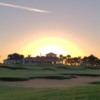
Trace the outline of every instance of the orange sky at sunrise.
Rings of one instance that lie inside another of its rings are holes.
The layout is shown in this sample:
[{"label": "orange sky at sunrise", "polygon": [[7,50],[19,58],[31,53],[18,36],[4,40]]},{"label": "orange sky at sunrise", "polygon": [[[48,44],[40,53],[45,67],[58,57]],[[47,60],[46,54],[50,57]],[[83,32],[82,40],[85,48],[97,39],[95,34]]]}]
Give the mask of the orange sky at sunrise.
[{"label": "orange sky at sunrise", "polygon": [[100,39],[100,24],[99,26],[100,20],[100,15],[99,11],[100,7],[100,2],[99,0],[95,1],[87,0],[29,0],[31,1],[25,0],[1,0],[0,3],[0,43],[1,47],[0,52],[0,62],[1,62],[5,59],[6,59],[8,54],[17,53],[22,54],[26,56],[30,54],[30,55],[34,56],[41,55],[39,54],[44,55],[47,53],[51,52],[55,53],[59,55],[62,54],[65,56],[69,54],[73,57],[76,56],[82,56],[80,57],[86,56],[90,56],[88,55],[93,54],[96,56],[100,58],[100,48],[99,43]]}]

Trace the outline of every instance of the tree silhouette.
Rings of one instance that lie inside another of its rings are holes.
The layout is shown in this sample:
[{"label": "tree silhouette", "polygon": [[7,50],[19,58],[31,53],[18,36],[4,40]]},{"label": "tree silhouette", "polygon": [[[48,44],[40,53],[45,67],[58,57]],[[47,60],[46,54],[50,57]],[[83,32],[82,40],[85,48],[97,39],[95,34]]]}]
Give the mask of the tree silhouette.
[{"label": "tree silhouette", "polygon": [[17,53],[13,53],[13,54],[8,55],[8,59],[11,60],[22,60],[24,57],[24,55],[21,55]]},{"label": "tree silhouette", "polygon": [[88,63],[92,66],[94,66],[97,59],[98,61],[98,58],[93,55],[89,55],[91,56],[88,56]]},{"label": "tree silhouette", "polygon": [[71,55],[67,55],[66,58],[66,63],[67,65],[71,65],[72,63],[71,59]]},{"label": "tree silhouette", "polygon": [[63,55],[61,53],[59,56],[60,59],[63,59]]},{"label": "tree silhouette", "polygon": [[73,59],[73,63],[75,66],[80,64],[81,60],[81,57],[74,57]]},{"label": "tree silhouette", "polygon": [[64,57],[61,53],[59,56],[61,64],[62,62],[63,64]]},{"label": "tree silhouette", "polygon": [[83,57],[82,61],[85,62],[89,61],[88,60],[88,57],[84,56],[86,57]]}]

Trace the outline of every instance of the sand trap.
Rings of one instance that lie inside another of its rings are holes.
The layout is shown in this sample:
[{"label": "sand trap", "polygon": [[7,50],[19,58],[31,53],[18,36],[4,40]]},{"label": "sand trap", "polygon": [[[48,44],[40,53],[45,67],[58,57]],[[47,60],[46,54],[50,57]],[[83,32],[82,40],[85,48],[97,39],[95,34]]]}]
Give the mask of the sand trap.
[{"label": "sand trap", "polygon": [[91,82],[96,81],[100,81],[100,77],[96,77],[82,76],[78,76],[77,78],[69,79],[60,80],[52,79],[33,79],[28,81],[14,82],[8,82],[0,81],[0,85],[4,85],[17,86],[31,87],[42,88],[58,87],[67,87],[76,86],[89,85],[88,83]]}]

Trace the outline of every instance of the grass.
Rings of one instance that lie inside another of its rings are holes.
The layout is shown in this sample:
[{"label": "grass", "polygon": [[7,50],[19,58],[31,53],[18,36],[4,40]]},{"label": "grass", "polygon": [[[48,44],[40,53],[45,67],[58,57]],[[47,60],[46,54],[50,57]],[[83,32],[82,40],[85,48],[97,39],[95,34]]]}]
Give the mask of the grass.
[{"label": "grass", "polygon": [[49,67],[46,65],[47,66],[43,65],[45,66],[41,65],[43,66],[3,66],[5,67],[1,66],[0,69],[0,80],[7,81],[23,81],[36,78],[40,78],[53,79],[68,79],[75,78],[75,75],[64,75],[59,73],[56,68],[52,66],[53,67]]},{"label": "grass", "polygon": [[[15,86],[17,87],[11,86],[0,86],[0,100],[100,100],[100,85],[92,85],[88,86],[75,87],[65,88],[37,88],[21,87]],[[0,80],[7,81],[23,81],[35,78],[39,78],[56,79],[67,79],[76,78],[76,75],[93,76],[100,76],[100,70],[88,69],[87,69],[83,67],[79,67],[75,68],[76,67],[70,67],[63,65],[52,65],[46,64],[48,65],[8,65],[0,65]],[[93,82],[90,84],[100,84],[100,81],[95,81],[97,82]]]},{"label": "grass", "polygon": [[83,76],[100,76],[100,70],[88,69],[85,68],[81,66],[82,67],[69,67],[64,65],[58,64],[59,65],[43,64],[45,65],[41,64],[43,65],[0,65],[0,80],[7,81],[19,81],[28,80],[34,78],[41,78],[56,79],[67,79],[76,78],[76,75]]},{"label": "grass", "polygon": [[40,88],[30,88],[20,87],[4,86],[0,86],[0,100],[100,100],[100,86],[84,86],[80,87],[64,88],[45,88],[47,89],[42,88],[38,89]]}]

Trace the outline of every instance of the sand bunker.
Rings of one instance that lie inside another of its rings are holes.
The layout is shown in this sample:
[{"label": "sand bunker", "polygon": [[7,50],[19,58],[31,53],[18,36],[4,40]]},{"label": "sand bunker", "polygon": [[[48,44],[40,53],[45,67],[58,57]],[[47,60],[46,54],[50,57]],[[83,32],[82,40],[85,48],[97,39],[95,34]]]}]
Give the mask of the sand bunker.
[{"label": "sand bunker", "polygon": [[53,79],[34,79],[26,81],[22,81],[18,82],[19,81],[15,82],[8,82],[0,81],[0,85],[5,85],[14,86],[18,86],[31,87],[40,88],[44,88],[59,87],[67,87],[76,86],[89,85],[88,83],[95,81],[100,81],[100,77],[96,77],[82,76],[78,76],[77,78],[71,79],[65,79],[61,80]]}]

